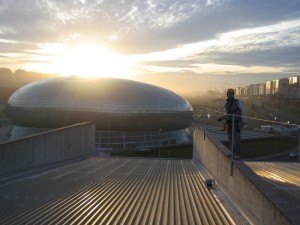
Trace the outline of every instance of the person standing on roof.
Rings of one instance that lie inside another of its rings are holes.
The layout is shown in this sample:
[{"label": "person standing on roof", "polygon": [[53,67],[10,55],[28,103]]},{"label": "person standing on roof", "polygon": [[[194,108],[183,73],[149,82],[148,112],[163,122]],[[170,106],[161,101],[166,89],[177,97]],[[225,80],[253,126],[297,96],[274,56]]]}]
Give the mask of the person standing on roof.
[{"label": "person standing on roof", "polygon": [[[227,98],[226,102],[224,106],[224,110],[226,114],[218,118],[218,122],[219,121],[225,120],[225,125],[228,136],[230,142],[230,146],[232,146],[232,141],[233,143],[233,158],[239,160],[240,156],[241,134],[242,128],[247,124],[246,111],[244,106],[241,100],[237,99],[235,99],[234,94],[234,89],[231,88],[227,90]],[[232,138],[232,135],[232,114],[234,114],[234,134]]]}]

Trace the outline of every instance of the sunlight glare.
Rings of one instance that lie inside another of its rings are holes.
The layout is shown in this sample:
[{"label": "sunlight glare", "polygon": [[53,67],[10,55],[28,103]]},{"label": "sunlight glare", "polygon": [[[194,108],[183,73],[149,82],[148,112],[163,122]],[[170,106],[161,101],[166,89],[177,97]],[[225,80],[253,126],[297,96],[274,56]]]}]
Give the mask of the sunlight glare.
[{"label": "sunlight glare", "polygon": [[122,56],[111,53],[109,50],[103,47],[90,45],[81,45],[73,48],[66,52],[66,54],[62,56],[62,58],[57,64],[57,66],[62,73],[71,75],[72,74],[89,77],[115,77],[124,78],[129,76],[128,67],[126,64],[125,60]]},{"label": "sunlight glare", "polygon": [[77,75],[85,77],[106,77],[129,78],[131,73],[130,68],[132,66],[129,60],[125,56],[116,54],[110,51],[106,48],[100,45],[93,44],[87,45],[80,45],[72,47],[68,47],[62,44],[47,44],[40,47],[40,50],[33,52],[38,53],[34,58],[33,56],[32,61],[37,62],[27,65],[31,67],[50,73],[54,73],[62,75]]}]

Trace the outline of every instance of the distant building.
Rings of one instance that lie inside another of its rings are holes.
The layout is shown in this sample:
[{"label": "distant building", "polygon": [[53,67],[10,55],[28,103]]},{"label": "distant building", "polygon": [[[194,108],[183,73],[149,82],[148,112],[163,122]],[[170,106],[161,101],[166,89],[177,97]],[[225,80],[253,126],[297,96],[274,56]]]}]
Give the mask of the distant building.
[{"label": "distant building", "polygon": [[273,86],[273,82],[271,81],[267,81],[266,83],[266,87],[265,94],[267,95],[271,95],[272,94]]},{"label": "distant building", "polygon": [[292,84],[300,83],[300,75],[296,76],[294,76],[289,78],[289,82],[290,86]]},{"label": "distant building", "polygon": [[238,96],[242,95],[242,87],[238,87],[234,90],[236,90],[236,93],[234,93]]},{"label": "distant building", "polygon": [[288,94],[289,98],[294,99],[300,99],[300,83],[295,83],[290,85]]},{"label": "distant building", "polygon": [[281,78],[283,79],[279,79],[278,86],[278,93],[280,93],[286,95],[288,93],[289,85],[289,79],[287,78]]},{"label": "distant building", "polygon": [[250,85],[249,86],[249,95],[252,96],[258,96],[259,94],[259,84],[252,84]]},{"label": "distant building", "polygon": [[258,85],[258,95],[261,95],[259,96],[264,95],[266,94],[266,83],[262,83]]},{"label": "distant building", "polygon": [[249,88],[248,86],[244,87],[243,87],[241,91],[242,95],[244,96],[248,96],[248,92]]},{"label": "distant building", "polygon": [[240,95],[245,96],[255,96],[272,95],[278,93],[287,96],[291,98],[299,98],[298,89],[300,82],[300,75],[296,76],[295,76],[288,78],[284,78],[268,81],[264,83],[258,84],[250,84],[249,86],[245,87],[238,87],[236,92]]},{"label": "distant building", "polygon": [[273,81],[273,94],[277,93],[286,94],[287,94],[289,85],[289,79],[287,78],[281,78],[283,79],[278,79]]}]

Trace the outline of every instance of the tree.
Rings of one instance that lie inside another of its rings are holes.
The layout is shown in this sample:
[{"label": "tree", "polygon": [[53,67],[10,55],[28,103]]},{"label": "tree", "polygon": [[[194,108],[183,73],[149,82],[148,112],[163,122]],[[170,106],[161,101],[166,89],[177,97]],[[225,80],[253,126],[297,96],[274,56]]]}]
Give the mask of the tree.
[{"label": "tree", "polygon": [[2,84],[5,83],[12,82],[13,73],[12,72],[9,68],[0,68],[0,80]]}]

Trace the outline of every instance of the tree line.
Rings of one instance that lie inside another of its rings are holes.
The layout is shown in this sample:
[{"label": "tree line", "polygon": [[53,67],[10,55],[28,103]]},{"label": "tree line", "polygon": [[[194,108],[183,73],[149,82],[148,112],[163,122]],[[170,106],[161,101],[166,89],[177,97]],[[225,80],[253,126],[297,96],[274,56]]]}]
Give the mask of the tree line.
[{"label": "tree line", "polygon": [[58,76],[58,75],[35,72],[28,71],[21,69],[17,69],[17,70],[13,72],[11,69],[7,68],[0,68],[0,86],[20,86],[30,82],[42,79],[54,77]]},{"label": "tree line", "polygon": [[36,72],[29,72],[25,70],[21,69],[17,69],[14,73],[11,69],[7,68],[0,68],[0,106],[3,105],[7,104],[7,102],[9,98],[17,89],[26,84],[35,81],[42,79],[44,79],[59,76],[57,75],[40,73]]}]

